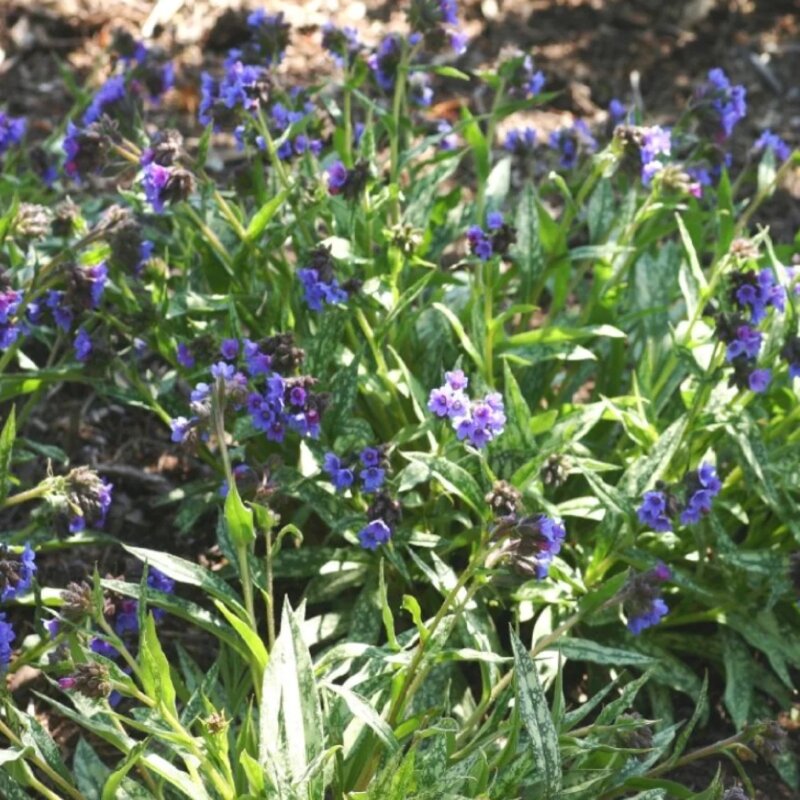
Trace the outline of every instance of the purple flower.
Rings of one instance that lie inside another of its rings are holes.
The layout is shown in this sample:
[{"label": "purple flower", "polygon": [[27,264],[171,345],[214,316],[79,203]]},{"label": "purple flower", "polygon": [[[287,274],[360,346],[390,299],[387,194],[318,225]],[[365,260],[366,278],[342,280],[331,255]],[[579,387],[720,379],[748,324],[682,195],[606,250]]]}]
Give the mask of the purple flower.
[{"label": "purple flower", "polygon": [[724,140],[731,135],[735,126],[746,114],[747,108],[745,87],[740,85],[731,85],[730,81],[724,71],[718,67],[709,71],[707,84],[701,88],[701,96],[710,100],[711,106],[717,117],[721,128],[721,136]]},{"label": "purple flower", "polygon": [[622,102],[613,97],[609,104],[608,109],[609,120],[613,125],[617,125],[625,119],[627,115],[627,108]]},{"label": "purple flower", "polygon": [[178,343],[177,348],[177,355],[176,357],[179,364],[186,369],[192,369],[196,363],[195,358],[190,349],[185,343]]},{"label": "purple flower", "polygon": [[362,490],[366,493],[370,493],[377,492],[382,486],[385,479],[385,471],[377,466],[372,466],[360,471],[359,476],[362,481]]},{"label": "purple flower", "polygon": [[352,470],[343,466],[341,459],[333,453],[329,452],[324,456],[323,468],[328,474],[333,485],[336,490],[341,492],[352,486],[354,479],[354,475]]},{"label": "purple flower", "polygon": [[771,380],[771,369],[756,369],[749,375],[748,384],[751,391],[755,393],[764,393],[768,387]]},{"label": "purple flower", "polygon": [[366,447],[361,452],[359,456],[362,463],[365,467],[376,467],[380,465],[382,457],[382,453],[378,448],[372,447]]},{"label": "purple flower", "polygon": [[642,181],[644,185],[649,185],[654,175],[662,170],[664,165],[658,157],[662,155],[667,156],[671,155],[671,131],[657,125],[644,129],[640,151],[642,166]]},{"label": "purple flower", "polygon": [[165,593],[170,594],[174,592],[175,581],[155,567],[148,567],[147,586],[152,589]]},{"label": "purple flower", "polygon": [[[119,653],[113,646],[100,637],[96,636],[90,641],[90,649],[95,653],[110,659],[114,659],[118,657]],[[67,685],[62,684],[62,688],[71,688],[75,683]]]},{"label": "purple flower", "polygon": [[243,354],[245,359],[246,367],[251,377],[267,374],[271,370],[272,360],[271,355],[261,352],[258,344],[246,338],[243,343]]},{"label": "purple flower", "polygon": [[402,51],[402,38],[397,34],[390,34],[382,39],[376,51],[367,61],[380,88],[387,92],[393,89]]},{"label": "purple flower", "polygon": [[236,359],[239,349],[239,342],[235,339],[224,339],[220,346],[220,352],[224,359],[231,361]]},{"label": "purple flower", "polygon": [[668,612],[668,607],[661,596],[661,584],[671,578],[671,571],[660,561],[655,567],[647,572],[632,575],[622,591],[623,608],[627,617],[627,626],[632,634],[638,635],[645,629],[656,625]]},{"label": "purple flower", "polygon": [[746,325],[742,325],[737,328],[736,337],[732,341],[728,343],[726,351],[726,360],[730,362],[739,357],[743,356],[748,359],[753,359],[757,357],[760,350],[762,339],[762,334],[758,331]]},{"label": "purple flower", "polygon": [[93,348],[91,338],[87,331],[82,327],[80,327],[77,332],[73,345],[76,359],[80,362],[84,362],[88,360]]},{"label": "purple flower", "polygon": [[570,169],[576,165],[581,151],[595,152],[597,144],[586,123],[580,119],[575,121],[571,127],[563,127],[551,133],[549,139],[550,146],[559,151],[560,157],[559,161],[561,168]]},{"label": "purple flower", "polygon": [[474,225],[469,227],[466,234],[471,252],[483,261],[488,261],[493,255],[492,242],[480,226]]},{"label": "purple flower", "polygon": [[328,51],[336,64],[341,68],[348,66],[353,60],[359,51],[361,46],[358,37],[357,31],[351,27],[339,28],[329,22],[324,24],[322,29],[323,33],[322,40],[323,47]]},{"label": "purple flower", "polygon": [[504,143],[504,149],[518,156],[527,156],[532,154],[535,148],[537,137],[537,133],[535,129],[531,127],[511,129],[506,135]]},{"label": "purple flower", "polygon": [[758,153],[764,151],[771,150],[774,154],[776,159],[780,162],[787,160],[791,154],[791,147],[776,134],[767,129],[761,135],[756,141],[753,146],[754,151]]},{"label": "purple flower", "polygon": [[185,441],[190,431],[197,424],[197,418],[190,419],[180,416],[170,421],[171,435],[171,441],[175,443],[181,443]]},{"label": "purple flower", "polygon": [[765,318],[767,309],[770,306],[781,312],[785,311],[786,295],[785,289],[776,282],[773,272],[768,268],[764,268],[757,273],[751,271],[734,275],[735,292],[734,296],[737,304],[742,310],[749,310],[752,322],[757,324]]},{"label": "purple flower", "polygon": [[15,638],[15,633],[11,624],[7,620],[6,614],[0,611],[0,673],[6,670],[11,661],[12,649],[12,643]]},{"label": "purple flower", "polygon": [[312,268],[298,269],[297,274],[304,288],[304,299],[309,308],[314,311],[322,311],[324,304],[332,305],[338,303],[345,303],[349,297],[347,291],[341,288],[336,278],[332,277],[328,282],[321,280],[319,270]]},{"label": "purple flower", "polygon": [[344,164],[340,161],[336,159],[327,169],[327,178],[328,190],[331,195],[336,195],[340,194],[346,183],[348,176],[348,171]]},{"label": "purple flower", "polygon": [[166,202],[165,191],[172,175],[172,169],[151,162],[144,170],[143,188],[147,199],[150,203],[156,213],[162,213]]},{"label": "purple flower", "polygon": [[95,309],[99,307],[106,285],[108,276],[108,269],[105,261],[94,266],[83,269],[83,274],[90,284],[91,306]]},{"label": "purple flower", "polygon": [[431,391],[427,408],[440,417],[448,417],[460,440],[468,439],[471,444],[479,449],[484,447],[503,432],[506,420],[502,396],[497,393],[487,394],[482,401],[471,402],[464,391],[468,381],[461,370],[447,373],[445,385]]},{"label": "purple flower", "polygon": [[667,513],[667,498],[665,493],[661,491],[649,491],[644,494],[642,503],[637,511],[638,518],[644,524],[649,526],[653,531],[660,532],[667,532],[672,530],[672,525]]},{"label": "purple flower", "polygon": [[12,146],[20,143],[25,133],[27,125],[25,118],[13,118],[9,116],[4,112],[0,112],[0,157]]},{"label": "purple flower", "polygon": [[289,41],[289,24],[285,21],[283,11],[276,14],[268,14],[264,9],[259,8],[249,14],[247,20],[248,26],[252,29],[258,51],[267,64],[279,64],[282,60]]},{"label": "purple flower", "polygon": [[410,76],[408,82],[408,97],[412,105],[422,108],[426,108],[430,106],[433,100],[433,90],[430,84],[430,78],[426,73],[420,72],[413,72]]},{"label": "purple flower", "polygon": [[381,545],[388,543],[392,534],[391,528],[381,519],[374,519],[359,531],[358,536],[359,543],[363,548],[374,551]]},{"label": "purple flower", "polygon": [[20,555],[12,554],[5,548],[0,548],[0,565],[2,569],[0,573],[0,602],[5,602],[16,598],[26,593],[32,585],[33,577],[37,570],[35,559],[35,553],[27,543]]},{"label": "purple flower", "polygon": [[121,102],[125,97],[126,93],[125,78],[121,75],[117,75],[109,78],[100,88],[96,93],[84,114],[82,121],[85,126],[97,121],[106,110],[108,106]]},{"label": "purple flower", "polygon": [[[23,298],[23,292],[11,289],[8,289],[4,291],[0,291],[0,349],[6,349],[14,343],[22,332],[22,328],[18,322],[13,319],[18,310]],[[31,305],[27,308],[30,312]]]},{"label": "purple flower", "polygon": [[447,385],[454,391],[465,390],[468,386],[469,380],[466,376],[463,370],[458,369],[451,371],[445,371],[445,380]]}]

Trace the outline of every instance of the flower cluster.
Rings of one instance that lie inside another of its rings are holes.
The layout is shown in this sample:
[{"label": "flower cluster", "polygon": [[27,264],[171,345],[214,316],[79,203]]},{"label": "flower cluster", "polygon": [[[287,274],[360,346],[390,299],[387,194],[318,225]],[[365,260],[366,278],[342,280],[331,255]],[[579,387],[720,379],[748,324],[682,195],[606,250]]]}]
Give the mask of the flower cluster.
[{"label": "flower cluster", "polygon": [[642,182],[646,186],[651,183],[653,176],[665,168],[660,156],[670,156],[672,148],[671,131],[656,125],[642,130],[640,154],[642,164],[641,171]]},{"label": "flower cluster", "polygon": [[532,154],[535,148],[537,139],[537,133],[535,129],[531,127],[511,129],[506,135],[503,146],[506,151],[518,156],[528,156]]},{"label": "flower cluster", "polygon": [[11,346],[19,337],[23,330],[22,324],[16,316],[23,299],[23,291],[8,288],[0,292],[0,349],[4,350]]},{"label": "flower cluster", "polygon": [[549,139],[550,146],[559,152],[559,164],[564,169],[572,169],[577,163],[580,155],[585,152],[592,153],[597,149],[597,142],[585,121],[578,118],[571,127],[563,127],[551,133]]},{"label": "flower cluster", "polygon": [[33,577],[37,570],[35,559],[35,552],[26,544],[20,554],[12,553],[5,545],[0,550],[0,602],[5,602],[20,596],[29,590],[32,584]]},{"label": "flower cluster", "polygon": [[782,162],[788,159],[791,154],[791,147],[782,139],[767,128],[754,143],[753,148],[754,152],[759,153],[769,151],[773,153],[777,161]]},{"label": "flower cluster", "polygon": [[382,39],[374,53],[369,56],[368,63],[377,84],[384,91],[389,92],[393,90],[404,47],[402,36],[395,34],[389,34]]},{"label": "flower cluster", "polygon": [[389,494],[384,491],[378,491],[367,510],[368,523],[359,530],[357,536],[359,543],[364,549],[375,550],[380,546],[388,543],[392,537],[401,517],[401,508],[399,502],[391,498]]},{"label": "flower cluster", "polygon": [[669,611],[668,607],[661,595],[661,585],[672,577],[671,572],[667,566],[659,562],[654,568],[646,572],[633,574],[628,580],[622,591],[623,609],[627,618],[627,626],[631,633],[638,635],[645,629],[656,625]]},{"label": "flower cluster", "polygon": [[[358,456],[361,466],[358,476],[362,483],[361,491],[365,493],[374,493],[381,490],[386,476],[386,464],[382,448],[365,447]],[[332,452],[327,452],[324,457],[323,467],[337,491],[342,492],[351,487],[355,481],[355,468],[352,464],[352,459],[343,459]]]},{"label": "flower cluster", "polygon": [[167,167],[154,163],[150,163],[144,167],[142,185],[146,198],[156,213],[163,213],[165,205],[186,200],[194,189],[195,182],[191,173],[184,169],[177,167]]},{"label": "flower cluster", "polygon": [[505,222],[502,213],[495,211],[487,214],[486,223],[486,230],[477,225],[469,226],[466,235],[471,252],[483,261],[487,261],[495,255],[505,256],[516,239],[516,232],[514,228]]},{"label": "flower cluster", "polygon": [[540,70],[536,70],[532,56],[515,51],[507,57],[501,56],[502,60],[497,71],[506,79],[509,94],[513,97],[520,98],[529,98],[542,93],[546,80],[544,75]]},{"label": "flower cluster", "polygon": [[324,304],[333,305],[337,303],[345,303],[348,299],[348,292],[340,286],[339,282],[334,273],[334,263],[330,249],[323,246],[319,246],[310,253],[307,266],[298,270],[297,274],[304,289],[304,298],[307,305],[312,311],[322,311]]},{"label": "flower cluster", "polygon": [[111,143],[109,138],[99,123],[94,123],[86,128],[79,128],[72,122],[68,122],[66,133],[62,147],[66,157],[64,165],[64,173],[74,181],[79,182],[90,173],[96,173],[104,166]]},{"label": "flower cluster", "polygon": [[82,118],[82,125],[87,126],[100,120],[103,114],[113,110],[127,99],[128,93],[124,75],[114,75],[107,79],[93,97]]},{"label": "flower cluster", "polygon": [[496,392],[489,392],[481,401],[471,401],[465,391],[468,385],[468,380],[461,369],[445,373],[445,384],[431,391],[427,408],[440,417],[449,419],[460,441],[466,439],[476,448],[482,448],[503,432],[506,420],[502,396]]},{"label": "flower cluster", "polygon": [[745,87],[740,85],[732,85],[729,79],[723,70],[718,67],[709,71],[706,83],[699,90],[699,95],[703,101],[707,101],[720,129],[719,135],[722,140],[730,137],[736,125],[746,114],[747,108]]},{"label": "flower cluster", "polygon": [[204,125],[213,124],[215,130],[220,130],[224,127],[235,127],[239,122],[242,115],[256,111],[267,99],[270,86],[269,77],[264,67],[244,64],[241,60],[228,60],[223,77],[218,81],[205,71],[201,76],[201,96],[198,113],[199,121]]},{"label": "flower cluster", "polygon": [[329,22],[323,25],[322,32],[322,45],[330,54],[336,64],[341,68],[349,67],[355,59],[361,48],[357,32],[354,28],[346,27],[340,28]]},{"label": "flower cluster", "polygon": [[713,466],[704,462],[697,470],[687,473],[684,480],[686,502],[682,505],[677,496],[666,487],[646,492],[637,511],[639,520],[655,532],[667,532],[672,530],[673,518],[677,516],[683,525],[698,523],[703,516],[710,512],[713,498],[717,496],[721,489],[721,483]]},{"label": "flower cluster", "polygon": [[414,33],[410,38],[412,45],[422,40],[430,50],[438,51],[448,44],[456,54],[462,54],[466,51],[467,38],[458,28],[457,5],[456,0],[413,0],[407,12],[409,23]]},{"label": "flower cluster", "polygon": [[560,551],[566,535],[565,529],[561,521],[544,515],[519,517],[514,513],[503,517],[498,522],[493,534],[497,538],[506,537],[494,558],[506,558],[518,574],[536,578],[540,580],[547,577],[552,560]]},{"label": "flower cluster", "polygon": [[69,511],[69,533],[77,533],[89,526],[101,529],[104,525],[112,502],[113,492],[113,485],[88,467],[79,467],[71,471],[65,478],[65,487],[66,501]]},{"label": "flower cluster", "polygon": [[268,14],[264,9],[260,8],[250,13],[247,19],[247,23],[251,33],[252,43],[256,49],[258,58],[252,60],[259,60],[271,65],[277,65],[282,61],[290,38],[290,24],[284,20],[284,13]]},{"label": "flower cluster", "polygon": [[349,200],[357,198],[363,191],[369,177],[369,165],[365,162],[359,162],[351,169],[347,169],[340,160],[336,160],[326,169],[328,193],[333,196],[340,195]]},{"label": "flower cluster", "polygon": [[27,124],[26,119],[21,117],[15,118],[10,116],[3,112],[0,112],[0,158],[11,147],[20,143],[25,133]]}]

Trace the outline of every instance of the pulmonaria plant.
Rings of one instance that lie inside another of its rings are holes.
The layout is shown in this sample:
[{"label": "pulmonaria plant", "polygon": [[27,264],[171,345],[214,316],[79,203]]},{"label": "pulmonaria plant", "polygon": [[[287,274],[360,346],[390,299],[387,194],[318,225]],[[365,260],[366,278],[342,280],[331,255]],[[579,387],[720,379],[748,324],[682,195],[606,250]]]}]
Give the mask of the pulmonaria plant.
[{"label": "pulmonaria plant", "polygon": [[323,467],[335,489],[340,492],[344,491],[354,485],[356,473],[361,481],[361,492],[366,493],[374,493],[380,491],[384,483],[387,465],[383,449],[374,447],[366,447],[359,453],[360,469],[358,471],[352,459],[343,459],[331,452],[325,453]]},{"label": "pulmonaria plant", "polygon": [[746,93],[745,87],[741,85],[733,85],[724,71],[718,67],[709,71],[706,83],[698,89],[697,94],[702,112],[716,121],[718,128],[718,138],[723,141],[731,136],[738,122],[745,117],[747,112]]},{"label": "pulmonaria plant", "polygon": [[666,487],[646,492],[637,511],[639,520],[655,532],[668,532],[672,530],[674,518],[678,517],[681,523],[685,525],[697,523],[711,511],[712,501],[721,491],[721,483],[713,466],[704,461],[698,469],[687,473],[684,479],[683,491],[685,502],[681,502],[672,489]]},{"label": "pulmonaria plant", "polygon": [[348,291],[341,286],[335,274],[335,262],[329,249],[321,244],[309,254],[306,266],[296,271],[304,291],[304,298],[307,305],[312,311],[321,312],[325,305],[333,305],[347,302],[349,296]]},{"label": "pulmonaria plant", "polygon": [[475,448],[482,449],[503,432],[506,420],[502,396],[496,392],[488,392],[481,401],[471,401],[465,391],[468,385],[468,380],[461,369],[445,373],[445,383],[440,387],[431,391],[429,398],[428,407],[436,416],[449,419],[460,440],[468,440]]},{"label": "pulmonaria plant", "polygon": [[499,519],[493,531],[493,538],[502,542],[499,548],[490,555],[487,563],[492,564],[506,559],[518,574],[541,580],[547,577],[553,559],[560,551],[566,536],[566,531],[561,521],[544,515],[520,517],[515,512]]}]

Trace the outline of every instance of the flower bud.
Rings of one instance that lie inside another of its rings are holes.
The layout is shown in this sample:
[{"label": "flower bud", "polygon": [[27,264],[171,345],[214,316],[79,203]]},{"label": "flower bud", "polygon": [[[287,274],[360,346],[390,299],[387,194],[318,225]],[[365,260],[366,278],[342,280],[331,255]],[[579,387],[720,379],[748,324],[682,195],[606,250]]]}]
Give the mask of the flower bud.
[{"label": "flower bud", "polygon": [[59,679],[59,684],[62,689],[74,689],[81,694],[91,698],[98,698],[107,697],[111,692],[112,688],[107,667],[98,663],[90,662],[76,665],[75,674]]}]

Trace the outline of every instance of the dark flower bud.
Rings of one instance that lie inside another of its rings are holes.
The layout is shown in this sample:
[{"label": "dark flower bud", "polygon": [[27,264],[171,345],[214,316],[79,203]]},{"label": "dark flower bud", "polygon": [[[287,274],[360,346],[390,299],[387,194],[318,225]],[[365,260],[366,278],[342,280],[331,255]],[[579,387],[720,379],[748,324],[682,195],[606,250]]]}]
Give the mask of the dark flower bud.
[{"label": "dark flower bud", "polygon": [[71,533],[83,530],[87,523],[99,527],[103,525],[112,500],[112,485],[103,479],[93,470],[87,467],[79,467],[70,471],[64,480],[67,499],[72,515],[70,526]]},{"label": "dark flower bud", "polygon": [[170,204],[186,200],[194,190],[195,182],[193,175],[187,170],[180,168],[176,168],[172,172],[162,192],[162,199],[166,202]]},{"label": "dark flower bud", "polygon": [[626,726],[617,732],[617,736],[621,744],[625,747],[629,748],[646,750],[653,748],[653,731],[649,724],[645,722],[638,712],[633,712],[619,716],[620,721],[625,721],[631,727]]},{"label": "dark flower bud", "polygon": [[139,43],[132,33],[122,28],[115,28],[112,33],[111,49],[124,59],[133,59],[137,54],[139,47]]},{"label": "dark flower bud", "polygon": [[787,743],[787,733],[775,720],[770,720],[758,725],[758,731],[753,739],[753,746],[757,753],[767,761],[771,761],[785,751]]},{"label": "dark flower bud", "polygon": [[171,166],[178,161],[183,153],[183,137],[179,131],[172,129],[156,132],[152,138],[149,146],[142,155],[142,165],[153,163],[163,166]]},{"label": "dark flower bud", "polygon": [[494,230],[491,237],[492,249],[494,253],[502,257],[507,255],[508,250],[516,241],[516,229],[512,226],[504,222],[501,226]]},{"label": "dark flower bud", "polygon": [[96,122],[83,129],[77,128],[73,123],[69,123],[63,145],[67,158],[64,167],[65,171],[70,177],[77,178],[99,171],[105,164],[111,143],[110,137],[105,131],[102,123]]},{"label": "dark flower bud", "polygon": [[557,489],[567,481],[567,464],[566,460],[563,456],[556,454],[552,454],[541,468],[540,475],[541,479],[545,486],[551,486]]},{"label": "dark flower bud", "polygon": [[554,556],[560,551],[566,532],[560,521],[543,515],[518,518],[515,514],[499,519],[492,534],[496,538],[506,539],[497,552],[498,556],[507,560],[518,574],[539,579],[546,577]]},{"label": "dark flower bud", "polygon": [[492,510],[495,516],[502,517],[507,517],[515,514],[520,510],[522,499],[521,493],[513,486],[505,481],[498,481],[494,485],[491,491],[485,496],[485,500]]},{"label": "dark flower bud", "polygon": [[63,602],[62,612],[66,618],[77,621],[91,614],[93,605],[92,589],[91,585],[84,581],[80,582],[70,582],[61,594]]},{"label": "dark flower bud", "polygon": [[638,635],[641,631],[658,623],[663,616],[667,614],[669,609],[661,596],[661,584],[671,578],[671,572],[662,562],[652,569],[644,573],[638,573],[632,574],[621,593],[623,608],[628,619],[627,627],[634,635]]},{"label": "dark flower bud", "polygon": [[392,529],[396,528],[400,521],[402,516],[402,507],[400,502],[390,497],[388,493],[384,491],[380,491],[374,497],[372,502],[367,510],[367,516],[370,521],[381,519]]},{"label": "dark flower bud", "polygon": [[46,236],[49,231],[53,216],[51,211],[45,207],[37,204],[25,203],[20,203],[13,223],[13,229],[15,233],[26,238],[37,239]]},{"label": "dark flower bud", "polygon": [[54,212],[54,217],[51,224],[51,228],[53,235],[68,239],[75,231],[80,215],[80,208],[68,198],[56,205]]},{"label": "dark flower bud", "polygon": [[[305,358],[305,351],[295,346],[294,335],[290,332],[276,334],[261,341],[259,347],[262,352],[270,356],[272,368],[282,375],[293,372],[302,364]],[[319,251],[325,248],[318,248]]]},{"label": "dark flower bud", "polygon": [[58,681],[62,689],[74,689],[78,692],[88,697],[97,699],[108,696],[111,692],[112,688],[107,667],[98,663],[91,662],[76,665],[76,670],[74,674]]}]

